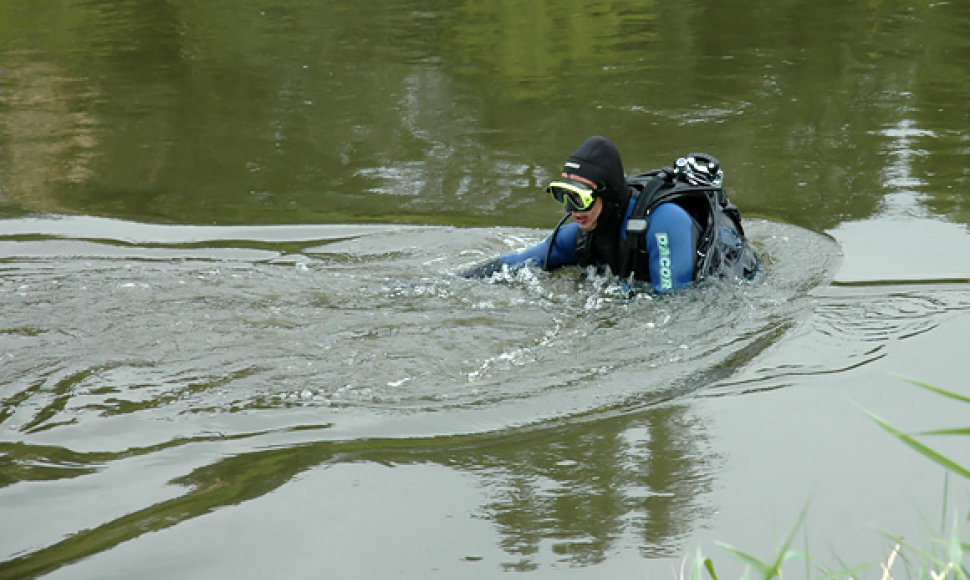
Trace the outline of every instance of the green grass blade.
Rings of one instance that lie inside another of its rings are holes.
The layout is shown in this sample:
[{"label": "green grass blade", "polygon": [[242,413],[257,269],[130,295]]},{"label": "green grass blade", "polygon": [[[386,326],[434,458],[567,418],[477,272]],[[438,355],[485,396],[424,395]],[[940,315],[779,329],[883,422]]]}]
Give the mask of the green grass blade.
[{"label": "green grass blade", "polygon": [[712,580],[718,580],[713,568],[713,563],[710,558],[705,558],[699,547],[695,556],[690,564],[689,571],[689,576],[685,576],[684,569],[688,563],[686,557],[682,563],[679,580],[704,580],[703,572],[706,569]]},{"label": "green grass blade", "polygon": [[770,568],[769,564],[760,560],[754,556],[743,551],[728,544],[716,542],[718,546],[727,551],[756,570],[760,577],[767,579],[768,578],[767,573]]},{"label": "green grass blade", "polygon": [[802,510],[794,525],[779,550],[774,562],[770,563],[761,560],[756,557],[730,545],[718,542],[719,546],[728,551],[754,569],[763,580],[770,580],[774,578],[781,578],[781,568],[784,563],[795,558],[808,558],[803,554],[789,549],[789,548],[797,532],[803,523],[808,510],[807,504]]},{"label": "green grass blade", "polygon": [[947,565],[946,557],[936,553],[938,546],[946,542],[941,536],[935,536],[929,543],[929,548],[923,547],[904,540],[900,535],[883,532],[883,535],[902,548],[900,552],[900,558],[906,561],[911,560],[903,554],[909,553],[921,562],[925,565],[930,565],[942,569]]},{"label": "green grass blade", "polygon": [[802,509],[794,525],[786,538],[772,567],[769,571],[771,574],[769,578],[776,576],[781,577],[781,567],[783,563],[795,557],[806,557],[798,553],[788,549],[794,539],[796,533],[803,523],[807,513],[808,506],[807,504]]},{"label": "green grass blade", "polygon": [[911,379],[903,379],[914,385],[950,398],[956,400],[967,403],[970,403],[970,397],[965,396],[930,385],[924,382],[918,381]]},{"label": "green grass blade", "polygon": [[970,426],[965,428],[960,428],[942,429],[936,430],[926,431],[919,433],[922,435],[970,435]]},{"label": "green grass blade", "polygon": [[706,558],[703,562],[705,568],[712,579],[713,580],[718,580],[718,578],[713,567],[713,563],[710,558]]},{"label": "green grass blade", "polygon": [[887,422],[867,410],[866,413],[884,429],[921,454],[942,466],[946,469],[963,477],[970,480],[970,470],[956,463],[945,456],[935,451],[904,433],[900,431]]},{"label": "green grass blade", "polygon": [[968,580],[967,571],[962,565],[964,557],[964,550],[959,535],[959,520],[954,513],[952,532],[947,546],[949,559],[952,564],[953,562],[955,575],[963,580]]}]

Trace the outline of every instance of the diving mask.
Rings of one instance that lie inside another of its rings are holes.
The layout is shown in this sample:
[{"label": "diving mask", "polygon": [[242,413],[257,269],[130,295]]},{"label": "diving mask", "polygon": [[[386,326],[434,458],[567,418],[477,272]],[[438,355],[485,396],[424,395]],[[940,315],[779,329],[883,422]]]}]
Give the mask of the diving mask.
[{"label": "diving mask", "polygon": [[555,200],[560,203],[569,211],[588,211],[592,206],[595,200],[595,194],[597,190],[585,183],[572,180],[567,181],[553,181],[547,188],[547,192],[550,193]]}]

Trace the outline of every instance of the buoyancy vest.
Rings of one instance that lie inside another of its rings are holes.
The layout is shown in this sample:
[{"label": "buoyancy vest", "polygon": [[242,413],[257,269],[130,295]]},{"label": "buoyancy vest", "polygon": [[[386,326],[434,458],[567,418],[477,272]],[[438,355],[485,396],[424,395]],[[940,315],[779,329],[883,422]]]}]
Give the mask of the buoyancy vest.
[{"label": "buoyancy vest", "polygon": [[758,258],[746,243],[739,210],[728,198],[723,187],[695,185],[681,179],[672,168],[664,168],[631,176],[626,180],[636,200],[634,207],[626,223],[626,236],[624,240],[618,235],[596,236],[596,232],[577,231],[576,246],[580,266],[608,265],[613,273],[624,278],[632,274],[638,280],[649,281],[649,258],[644,235],[648,228],[651,213],[663,203],[674,203],[681,207],[692,217],[695,245],[694,280],[710,276],[750,278],[761,268]]}]

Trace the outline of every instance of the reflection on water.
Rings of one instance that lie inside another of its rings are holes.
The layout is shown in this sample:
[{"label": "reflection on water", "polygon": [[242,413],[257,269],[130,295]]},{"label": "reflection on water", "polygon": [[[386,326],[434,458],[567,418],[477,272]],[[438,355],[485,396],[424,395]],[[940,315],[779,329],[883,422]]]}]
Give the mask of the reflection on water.
[{"label": "reflection on water", "polygon": [[[706,521],[705,500],[718,460],[684,400],[786,386],[799,376],[838,373],[877,361],[892,342],[932,330],[941,314],[970,309],[965,290],[884,294],[866,285],[856,290],[823,290],[840,259],[832,241],[791,226],[749,219],[748,230],[769,274],[757,284],[713,282],[674,297],[625,296],[613,280],[568,269],[553,274],[531,271],[489,282],[469,281],[453,274],[486,255],[535,242],[544,231],[373,226],[215,227],[157,226],[80,218],[8,221],[10,234],[0,239],[0,293],[6,310],[0,335],[3,431],[0,499],[11,531],[33,521],[60,497],[87,497],[88,489],[129,489],[116,506],[87,509],[75,520],[30,525],[31,533],[3,536],[7,552],[0,577],[31,576],[109,549],[129,539],[270,494],[312,467],[363,461],[403,465],[432,463],[475,474],[488,492],[480,511],[499,531],[507,569],[532,570],[550,559],[582,566],[601,562],[619,546],[633,544],[646,557],[673,557],[681,540]],[[790,337],[816,337],[795,361],[776,345]],[[145,469],[143,476],[129,482],[131,469]]]},{"label": "reflection on water", "polygon": [[703,425],[691,418],[685,406],[663,406],[637,418],[593,423],[580,433],[568,427],[549,429],[538,434],[504,441],[458,461],[481,475],[493,499],[484,509],[503,533],[503,547],[509,555],[521,557],[506,565],[517,570],[535,568],[539,561],[533,557],[551,537],[555,540],[550,549],[565,562],[584,565],[602,562],[619,537],[631,533],[646,557],[677,556],[679,542],[693,526],[704,521],[705,511],[701,498],[707,490],[716,456],[707,448]]},{"label": "reflection on water", "polygon": [[57,17],[41,25],[25,1],[16,0],[0,8],[0,36],[9,48],[0,54],[0,119],[5,145],[0,154],[1,215],[49,211],[182,223],[296,223],[373,222],[544,226],[556,219],[540,188],[567,155],[588,135],[604,133],[619,145],[629,170],[657,168],[689,150],[708,150],[722,159],[732,196],[743,209],[822,231],[847,218],[861,219],[876,210],[899,158],[896,129],[906,127],[920,157],[911,160],[916,189],[934,211],[966,224],[966,178],[959,160],[965,155],[968,79],[956,63],[967,62],[966,8],[951,2],[912,6],[783,3],[769,10],[740,3],[535,3],[483,2],[361,5],[346,9],[297,0],[275,0],[256,8],[228,2],[84,2],[55,0]]},{"label": "reflection on water", "polygon": [[[88,478],[116,480],[135,463],[151,460],[181,492],[129,507],[107,520],[94,511],[75,529],[44,525],[19,539],[5,538],[8,560],[0,569],[10,577],[49,570],[128,539],[267,494],[313,466],[351,461],[433,462],[478,474],[491,493],[483,510],[501,531],[510,569],[533,569],[548,538],[556,538],[552,553],[576,565],[600,562],[622,534],[633,534],[645,556],[669,555],[703,512],[699,503],[711,475],[702,427],[676,402],[733,375],[751,357],[769,347],[805,314],[805,294],[829,277],[837,258],[832,242],[791,226],[753,221],[748,228],[773,276],[758,284],[713,282],[676,297],[626,296],[614,281],[568,269],[551,275],[529,270],[506,280],[470,281],[453,274],[484,255],[534,242],[543,231],[331,226],[262,228],[165,227],[86,219],[9,221],[11,234],[0,240],[0,294],[7,309],[0,335],[2,354],[3,487],[0,502],[22,494],[28,481],[56,482],[66,493]],[[29,487],[7,521],[27,521],[50,497]]]},{"label": "reflection on water", "polygon": [[95,119],[83,111],[73,110],[61,95],[76,92],[83,81],[49,61],[33,59],[26,55],[10,59],[12,65],[5,74],[7,84],[18,86],[16,91],[5,90],[2,95],[5,113],[1,113],[4,138],[10,145],[5,148],[3,179],[0,185],[0,202],[5,195],[18,200],[20,204],[33,211],[56,213],[71,213],[78,211],[59,199],[54,190],[60,187],[82,184],[91,177],[90,166],[96,154]]},{"label": "reflection on water", "polygon": [[[481,508],[502,534],[502,548],[509,556],[505,569],[528,570],[537,567],[536,555],[548,538],[555,538],[552,552],[571,564],[600,563],[622,534],[633,534],[648,557],[676,555],[678,541],[705,512],[699,499],[708,486],[712,461],[717,457],[705,448],[703,426],[692,420],[682,405],[659,408],[635,419],[596,421],[581,433],[568,427],[485,436],[311,443],[248,452],[219,460],[170,481],[185,489],[185,493],[77,533],[50,546],[0,563],[0,575],[5,578],[33,577],[151,531],[161,530],[224,507],[239,504],[272,492],[309,468],[322,464],[369,461],[399,465],[435,463],[479,474],[492,500]],[[94,472],[94,465],[106,472],[122,468],[111,465],[142,453],[162,453],[168,445],[114,454],[101,453],[77,454],[58,449],[4,444],[1,448],[11,464],[24,465],[34,480],[52,480]],[[32,462],[75,464],[74,472],[32,469]],[[30,502],[9,512],[15,522],[26,508],[41,509]],[[172,445],[201,446],[202,440],[172,442]]]}]

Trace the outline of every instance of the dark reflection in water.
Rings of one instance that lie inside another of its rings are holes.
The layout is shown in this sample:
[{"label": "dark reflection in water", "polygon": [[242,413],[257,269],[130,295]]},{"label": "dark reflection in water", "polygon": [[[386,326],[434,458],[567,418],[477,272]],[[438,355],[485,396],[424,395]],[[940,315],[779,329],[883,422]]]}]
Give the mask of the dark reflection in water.
[{"label": "dark reflection in water", "polygon": [[[496,526],[511,569],[533,569],[550,556],[578,566],[601,562],[620,545],[632,544],[647,557],[672,556],[681,540],[704,522],[703,498],[716,469],[704,429],[681,400],[731,377],[747,360],[772,346],[805,313],[806,293],[824,281],[838,258],[832,241],[792,226],[752,220],[749,230],[774,276],[757,284],[715,283],[666,299],[620,294],[614,280],[567,269],[552,275],[532,270],[493,282],[464,280],[452,272],[505,245],[531,243],[542,231],[362,226],[215,228],[157,226],[82,218],[7,221],[12,234],[0,237],[0,296],[8,309],[0,327],[0,428],[0,504],[26,493],[5,511],[6,522],[30,523],[28,534],[5,538],[0,577],[28,577],[106,550],[131,539],[267,495],[311,468],[365,460],[391,465],[435,464],[476,475],[489,497],[479,510]],[[62,497],[88,498],[91,490],[112,489],[123,508],[81,502],[74,522],[34,521]]]},{"label": "dark reflection in water", "polygon": [[[705,519],[702,497],[717,459],[706,446],[702,424],[690,418],[686,406],[662,406],[635,417],[594,421],[577,430],[575,425],[474,436],[437,437],[426,439],[321,442],[247,452],[216,461],[170,482],[188,488],[188,492],[75,534],[46,548],[0,563],[0,578],[35,577],[147,533],[165,529],[213,511],[265,496],[314,466],[366,461],[395,465],[431,464],[478,473],[493,500],[482,508],[484,515],[494,521],[502,537],[502,547],[511,559],[503,566],[517,570],[535,569],[540,544],[553,540],[552,551],[567,562],[583,565],[601,562],[623,533],[636,535],[646,557],[675,556],[680,538]],[[0,449],[9,465],[35,462],[65,465],[23,470],[21,479],[53,480],[86,474],[101,466],[172,447],[202,443],[198,439],[120,453],[75,453],[59,448],[0,443]]]},{"label": "dark reflection in water", "polygon": [[531,558],[545,541],[553,540],[552,551],[569,563],[585,565],[601,562],[625,531],[637,537],[640,549],[646,557],[677,556],[680,539],[704,521],[703,493],[707,491],[716,456],[706,446],[703,425],[691,420],[685,406],[658,407],[634,419],[603,421],[577,430],[574,426],[545,430],[535,437],[523,436],[491,446],[485,453],[455,458],[455,463],[480,472],[494,499],[484,509],[502,532],[502,548],[522,559],[508,566],[517,569],[532,569],[539,563]]},{"label": "dark reflection in water", "polygon": [[[191,223],[289,223],[368,221],[545,226],[555,218],[540,189],[568,152],[590,134],[605,133],[618,143],[630,170],[661,166],[686,150],[707,149],[722,158],[732,194],[742,208],[821,231],[846,219],[872,215],[883,195],[906,186],[926,197],[927,205],[957,221],[968,223],[965,171],[968,77],[967,8],[960,3],[774,3],[770,8],[735,2],[673,4],[628,2],[513,3],[509,2],[354,4],[352,8],[295,0],[246,5],[230,2],[47,2],[49,14],[19,0],[0,7],[1,124],[6,138],[0,156],[3,215],[34,211],[93,214],[147,221]],[[896,175],[901,140],[911,160],[908,182]]]}]

